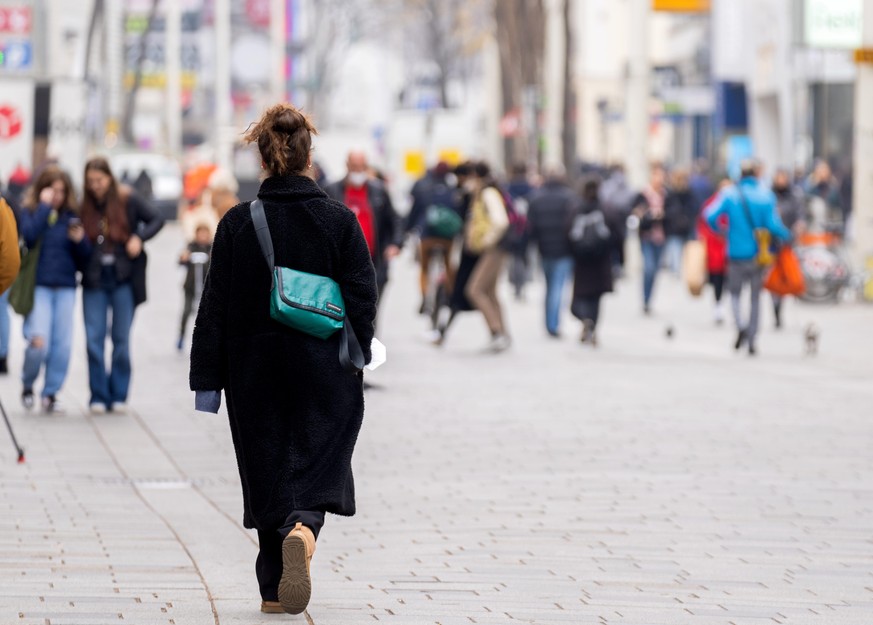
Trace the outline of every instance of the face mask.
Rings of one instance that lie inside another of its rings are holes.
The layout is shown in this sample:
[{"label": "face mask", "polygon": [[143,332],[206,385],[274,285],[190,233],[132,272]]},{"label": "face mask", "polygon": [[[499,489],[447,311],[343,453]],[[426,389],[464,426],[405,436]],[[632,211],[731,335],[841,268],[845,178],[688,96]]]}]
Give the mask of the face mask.
[{"label": "face mask", "polygon": [[364,185],[367,181],[368,177],[366,172],[350,172],[348,175],[348,180],[350,184],[354,187],[360,187]]}]

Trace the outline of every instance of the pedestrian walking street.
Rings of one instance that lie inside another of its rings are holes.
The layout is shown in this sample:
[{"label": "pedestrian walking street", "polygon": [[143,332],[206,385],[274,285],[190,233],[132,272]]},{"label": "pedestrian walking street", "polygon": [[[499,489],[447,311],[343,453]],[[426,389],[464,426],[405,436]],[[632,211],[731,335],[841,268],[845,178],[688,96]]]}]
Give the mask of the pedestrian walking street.
[{"label": "pedestrian walking street", "polygon": [[[653,625],[863,625],[873,618],[873,306],[848,302],[833,307],[787,303],[785,328],[775,332],[766,298],[757,359],[733,351],[734,329],[714,325],[709,292],[694,300],[673,276],[660,275],[650,317],[642,316],[639,278],[629,276],[604,303],[597,350],[578,343],[580,324],[565,313],[560,340],[548,338],[542,323],[542,279],[530,284],[524,302],[513,302],[507,284],[503,288],[514,346],[504,354],[486,354],[487,328],[478,313],[461,314],[442,348],[431,345],[418,310],[417,269],[409,249],[394,263],[376,334],[388,347],[388,364],[367,376],[366,415],[355,458],[358,514],[352,518],[328,517],[312,563],[313,596],[307,612],[299,616],[261,614],[254,570],[256,534],[243,528],[240,487],[226,416],[196,413],[187,387],[188,353],[175,351],[183,272],[175,263],[183,237],[171,224],[150,245],[150,298],[134,319],[133,387],[128,414],[89,415],[84,337],[79,307],[71,372],[61,396],[68,414],[49,417],[21,408],[19,375],[24,347],[19,319],[14,319],[9,376],[0,380],[0,396],[27,456],[20,466],[4,431],[0,443],[0,622],[4,625],[257,625],[262,623],[447,625],[529,623]],[[804,329],[812,321],[821,329],[818,356],[804,356]]]}]

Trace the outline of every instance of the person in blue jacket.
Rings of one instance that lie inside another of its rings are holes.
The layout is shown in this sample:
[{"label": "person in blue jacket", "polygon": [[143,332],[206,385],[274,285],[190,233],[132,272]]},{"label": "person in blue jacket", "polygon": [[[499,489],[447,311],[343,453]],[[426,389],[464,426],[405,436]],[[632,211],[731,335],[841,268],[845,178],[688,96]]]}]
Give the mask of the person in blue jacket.
[{"label": "person in blue jacket", "polygon": [[22,375],[23,388],[22,399],[25,408],[31,409],[35,404],[33,388],[40,371],[45,367],[45,380],[41,396],[42,410],[47,413],[62,413],[57,397],[66,377],[70,357],[73,329],[73,312],[76,298],[77,270],[88,255],[83,243],[84,231],[77,214],[75,195],[69,174],[52,165],[43,170],[30,191],[20,215],[19,232],[30,249],[40,243],[33,308],[24,321],[24,336],[27,342]]},{"label": "person in blue jacket", "polygon": [[[713,203],[706,215],[706,221],[713,231],[726,234],[728,266],[727,274],[728,290],[731,295],[732,310],[738,333],[735,345],[737,351],[747,344],[750,355],[756,355],[756,339],[759,322],[760,296],[763,280],[763,267],[757,263],[758,246],[754,233],[755,229],[766,229],[776,238],[786,243],[791,241],[790,231],[783,224],[778,214],[775,195],[770,189],[761,184],[756,175],[758,164],[749,160],[741,165],[741,179],[737,185],[725,188]],[[750,286],[751,306],[748,321],[744,321],[741,312],[741,293],[745,284]],[[728,222],[726,230],[718,224],[722,215],[726,215]]]}]

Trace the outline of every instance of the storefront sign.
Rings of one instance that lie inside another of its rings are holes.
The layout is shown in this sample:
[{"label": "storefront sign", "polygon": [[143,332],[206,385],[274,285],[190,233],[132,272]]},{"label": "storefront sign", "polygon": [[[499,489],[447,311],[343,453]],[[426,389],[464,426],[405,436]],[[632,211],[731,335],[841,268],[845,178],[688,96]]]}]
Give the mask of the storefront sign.
[{"label": "storefront sign", "polygon": [[711,0],[652,0],[652,8],[654,11],[671,12],[684,12],[688,13],[707,12],[711,9]]},{"label": "storefront sign", "polygon": [[19,36],[30,34],[32,25],[31,9],[28,7],[21,6],[19,7],[0,7],[0,33]]},{"label": "storefront sign", "polygon": [[860,64],[873,64],[873,49],[869,48],[863,48],[861,49],[856,49],[854,53],[854,57],[855,63]]},{"label": "storefront sign", "polygon": [[852,49],[860,47],[862,41],[863,11],[863,0],[805,0],[804,29],[804,41],[807,46],[815,48],[825,48]]},{"label": "storefront sign", "polygon": [[34,85],[33,80],[21,79],[0,79],[0,179],[6,180],[19,165],[30,168],[33,156],[33,127]]}]

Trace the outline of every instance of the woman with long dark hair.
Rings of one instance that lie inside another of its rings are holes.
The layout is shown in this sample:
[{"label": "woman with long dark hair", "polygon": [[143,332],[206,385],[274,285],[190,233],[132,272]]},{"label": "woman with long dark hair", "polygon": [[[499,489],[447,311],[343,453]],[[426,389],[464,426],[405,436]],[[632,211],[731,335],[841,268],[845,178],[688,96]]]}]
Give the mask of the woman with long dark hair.
[{"label": "woman with long dark hair", "polygon": [[[135,307],[145,301],[145,257],[143,243],[156,235],[164,223],[156,210],[127,187],[118,184],[106,158],[98,157],[88,161],[85,168],[85,187],[81,214],[90,256],[83,270],[83,303],[89,368],[90,402],[91,412],[123,411],[127,401],[131,376],[130,348],[129,342]],[[104,350],[107,333],[111,336],[113,348],[110,368],[107,372]],[[107,322],[111,310],[111,328]]]},{"label": "woman with long dark hair", "polygon": [[41,406],[46,413],[62,413],[57,397],[67,376],[73,333],[72,327],[77,285],[76,276],[77,269],[87,257],[87,246],[84,242],[84,232],[77,214],[75,194],[69,174],[51,165],[43,170],[28,193],[19,220],[19,233],[33,253],[38,253],[33,307],[25,319],[23,330],[27,343],[22,374],[22,402],[28,410],[35,404],[33,386],[41,370],[45,367],[45,380],[41,396]]},{"label": "woman with long dark hair", "polygon": [[[256,570],[264,612],[302,613],[311,598],[310,561],[327,512],[351,517],[355,512],[355,490],[350,462],[364,413],[362,374],[351,374],[339,364],[340,334],[320,339],[277,322],[270,316],[271,271],[260,246],[249,201],[232,208],[219,223],[213,244],[211,263],[195,325],[191,355],[190,384],[198,411],[218,412],[221,393],[224,389],[243,492],[245,528],[257,528],[260,547]],[[274,265],[333,279],[340,286],[347,321],[358,338],[366,361],[370,361],[377,299],[376,276],[367,241],[354,213],[340,202],[329,198],[311,178],[311,135],[316,132],[310,120],[289,103],[272,106],[247,133],[246,140],[257,144],[266,176],[260,187],[258,217],[264,217],[274,250]]]}]

